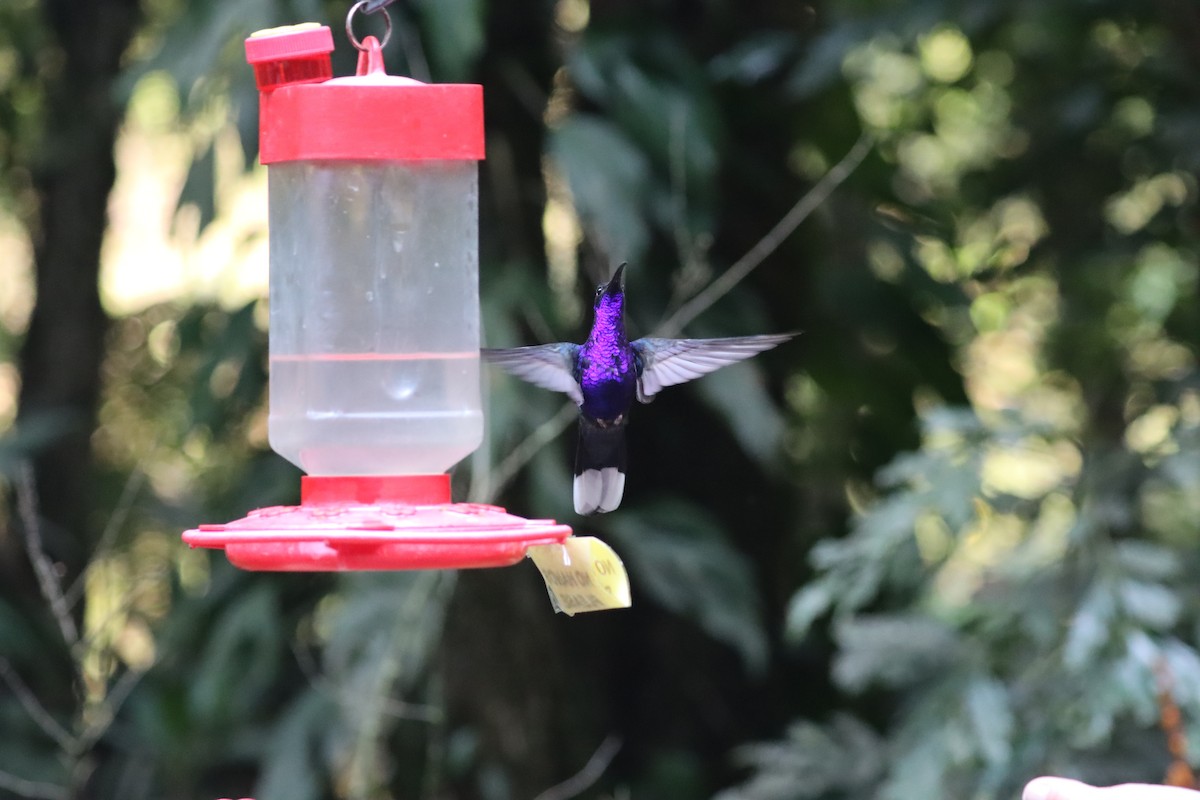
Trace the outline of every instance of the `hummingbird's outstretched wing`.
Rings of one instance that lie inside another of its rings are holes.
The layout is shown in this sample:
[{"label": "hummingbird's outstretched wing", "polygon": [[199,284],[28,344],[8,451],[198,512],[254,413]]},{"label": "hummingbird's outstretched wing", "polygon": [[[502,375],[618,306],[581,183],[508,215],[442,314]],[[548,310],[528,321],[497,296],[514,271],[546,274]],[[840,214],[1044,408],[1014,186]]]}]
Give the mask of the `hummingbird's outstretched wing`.
[{"label": "hummingbird's outstretched wing", "polygon": [[500,367],[515,376],[546,389],[565,393],[578,405],[582,405],[583,399],[577,371],[577,356],[580,346],[572,343],[555,343],[514,348],[482,348],[481,353],[483,360]]},{"label": "hummingbird's outstretched wing", "polygon": [[638,374],[637,397],[640,402],[649,403],[659,391],[665,387],[686,382],[774,347],[793,338],[795,333],[722,338],[694,339],[641,338],[630,343],[635,353]]}]

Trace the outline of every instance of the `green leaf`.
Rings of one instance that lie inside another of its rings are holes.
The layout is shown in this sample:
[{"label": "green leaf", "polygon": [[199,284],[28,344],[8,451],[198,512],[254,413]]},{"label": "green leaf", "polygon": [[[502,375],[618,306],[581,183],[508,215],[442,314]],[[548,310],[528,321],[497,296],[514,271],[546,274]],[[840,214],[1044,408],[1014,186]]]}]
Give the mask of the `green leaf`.
[{"label": "green leaf", "polygon": [[192,91],[208,82],[213,83],[214,72],[222,66],[246,74],[241,41],[253,31],[275,25],[295,23],[293,19],[287,19],[280,5],[272,0],[242,0],[238,2],[213,2],[189,3],[182,7],[183,12],[167,30],[158,52],[127,75],[123,84],[125,92],[131,91],[137,79],[148,72],[159,69],[169,72],[180,86],[180,94],[196,112],[211,95],[211,91]]},{"label": "green leaf", "polygon": [[80,430],[86,422],[83,415],[65,408],[58,410],[47,410],[33,411],[22,417],[17,425],[0,437],[0,473],[11,474],[18,465],[26,463],[40,452],[53,445],[64,437]]},{"label": "green leaf", "polygon": [[944,782],[949,759],[949,739],[951,734],[944,730],[932,730],[894,760],[888,778],[879,789],[879,797],[888,800],[912,800],[916,798],[938,798],[948,796],[944,790]]},{"label": "green leaf", "polygon": [[1118,562],[1123,570],[1134,577],[1153,581],[1168,580],[1177,576],[1182,568],[1179,555],[1175,552],[1158,544],[1142,540],[1126,539],[1118,542],[1115,549]]},{"label": "green leaf", "polygon": [[1121,581],[1119,592],[1123,610],[1138,623],[1154,630],[1164,630],[1174,626],[1182,609],[1182,601],[1173,591],[1159,584],[1136,580]]},{"label": "green leaf", "polygon": [[792,723],[783,742],[746,744],[734,753],[739,764],[754,768],[754,776],[741,786],[719,793],[714,800],[789,800],[824,797],[836,792],[845,792],[853,796],[877,783],[884,769],[884,748],[879,736],[866,724],[848,715],[839,713],[834,715],[829,724],[821,725],[805,721]]},{"label": "green leaf", "polygon": [[1161,470],[1164,476],[1180,488],[1194,490],[1200,486],[1200,452],[1193,447],[1168,456],[1161,465]]},{"label": "green leaf", "polygon": [[1195,708],[1200,706],[1200,656],[1194,647],[1176,639],[1168,639],[1161,648],[1161,654],[1165,657],[1170,679],[1172,695],[1183,708]]},{"label": "green leaf", "polygon": [[650,188],[650,166],[644,154],[613,124],[595,116],[576,114],[550,133],[548,149],[551,157],[566,176],[577,211],[586,226],[612,261],[640,262],[649,241],[649,232],[646,220],[645,198]]},{"label": "green leaf", "polygon": [[[323,654],[325,670],[347,688],[348,695],[367,703],[375,703],[381,693],[390,689],[393,677],[403,686],[411,686],[424,673],[439,635],[445,606],[444,580],[448,580],[443,573],[423,571],[406,573],[345,575],[342,580],[344,590],[324,627],[330,632]],[[369,713],[372,708],[364,708],[362,713]]]},{"label": "green leaf", "polygon": [[282,633],[278,624],[279,615],[278,598],[270,586],[262,584],[240,596],[235,605],[227,607],[212,626],[212,634],[196,668],[196,675],[189,691],[196,715],[202,719],[220,722],[234,714],[245,714],[266,696],[278,673]]},{"label": "green leaf", "polygon": [[713,59],[708,68],[716,80],[735,82],[748,85],[757,83],[778,72],[800,50],[798,40],[794,33],[781,31],[768,31],[740,41],[731,49]]},{"label": "green leaf", "polygon": [[788,606],[785,624],[785,629],[788,637],[793,640],[803,639],[808,633],[813,623],[830,609],[834,600],[833,594],[826,581],[817,581],[806,586],[794,595]]},{"label": "green leaf", "polygon": [[862,553],[875,560],[891,559],[897,548],[913,540],[916,521],[927,508],[923,498],[915,493],[901,492],[885,498],[871,508],[856,522],[854,536]]},{"label": "green leaf", "polygon": [[723,137],[718,109],[706,73],[677,37],[666,35],[644,38],[621,35],[592,37],[572,52],[568,67],[580,90],[594,100],[653,161],[664,175],[682,166],[690,196],[698,191],[700,199],[712,197],[711,183],[719,163],[718,155]]},{"label": "green leaf", "polygon": [[966,710],[977,739],[981,753],[989,764],[1004,765],[1011,757],[1011,743],[1014,727],[1014,720],[1007,691],[1002,683],[992,678],[982,677],[972,681],[966,689]]},{"label": "green leaf", "polygon": [[300,695],[279,721],[270,737],[266,756],[255,794],[260,800],[316,800],[324,795],[322,781],[316,765],[323,762],[323,742],[331,731],[331,720],[338,719],[338,711],[328,694],[316,691],[308,691]]},{"label": "green leaf", "polygon": [[1096,582],[1078,608],[1071,623],[1064,646],[1063,659],[1064,665],[1072,670],[1078,670],[1093,659],[1103,645],[1108,642],[1112,634],[1111,627],[1115,609],[1115,600],[1111,587],[1101,582]]},{"label": "green leaf", "polygon": [[438,80],[442,82],[461,82],[469,79],[476,63],[484,50],[484,26],[486,6],[484,0],[421,0],[418,5],[420,12],[420,24]]},{"label": "green leaf", "polygon": [[245,163],[248,168],[253,165],[259,153],[259,135],[260,123],[259,95],[256,85],[249,81],[240,81],[229,87],[231,106],[235,115],[235,123]]},{"label": "green leaf", "polygon": [[8,599],[0,599],[0,641],[5,642],[5,657],[16,663],[20,663],[27,659],[34,663],[45,645],[38,635],[37,624],[28,614],[22,614]]},{"label": "green leaf", "polygon": [[758,675],[766,667],[768,651],[753,573],[747,560],[728,544],[722,531],[695,507],[685,503],[664,501],[622,512],[605,520],[637,585],[662,606],[693,621],[712,637],[737,649],[749,671]]},{"label": "green leaf", "polygon": [[912,614],[878,614],[858,616],[841,621],[835,627],[835,638],[840,650],[832,668],[835,683],[848,691],[860,692],[874,685],[893,688],[909,685],[935,674],[958,655],[955,634],[944,625],[928,617]]},{"label": "green leaf", "polygon": [[857,25],[842,23],[833,26],[821,35],[806,43],[804,56],[791,72],[786,87],[789,94],[798,98],[804,98],[824,90],[840,77],[844,58],[851,47],[866,36],[866,31]]},{"label": "green leaf", "polygon": [[757,461],[765,466],[777,462],[785,425],[781,414],[766,390],[764,370],[753,362],[741,362],[724,368],[698,382],[695,387],[701,397],[721,414],[722,419],[730,426],[743,449]]},{"label": "green leaf", "polygon": [[177,203],[178,207],[189,205],[194,206],[199,213],[199,228],[202,232],[216,216],[215,199],[215,148],[210,144],[191,164]]}]

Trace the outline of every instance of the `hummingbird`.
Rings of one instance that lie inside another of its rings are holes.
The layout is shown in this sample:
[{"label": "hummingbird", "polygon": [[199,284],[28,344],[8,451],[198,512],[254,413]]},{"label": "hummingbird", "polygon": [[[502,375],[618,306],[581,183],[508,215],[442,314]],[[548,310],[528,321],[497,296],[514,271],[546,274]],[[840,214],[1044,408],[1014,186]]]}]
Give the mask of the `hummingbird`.
[{"label": "hummingbird", "polygon": [[594,317],[590,333],[583,345],[566,342],[511,348],[482,348],[483,359],[536,386],[564,393],[579,406],[578,440],[574,472],[573,495],[575,511],[582,515],[615,511],[622,499],[626,477],[625,429],[634,400],[649,404],[664,387],[684,383],[788,341],[795,333],[702,339],[640,338],[629,342],[624,319],[625,302],[624,267],[622,262],[608,282],[597,287],[594,302]]}]

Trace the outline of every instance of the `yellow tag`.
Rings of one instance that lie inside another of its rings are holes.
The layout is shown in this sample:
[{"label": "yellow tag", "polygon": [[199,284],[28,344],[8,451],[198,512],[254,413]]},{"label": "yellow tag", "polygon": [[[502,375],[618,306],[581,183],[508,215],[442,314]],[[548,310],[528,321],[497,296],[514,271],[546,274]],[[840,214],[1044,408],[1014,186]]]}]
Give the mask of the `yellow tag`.
[{"label": "yellow tag", "polygon": [[572,616],[577,613],[631,607],[631,598],[628,580],[622,561],[608,545],[594,537],[570,537],[561,544],[536,545],[528,547],[527,554],[533,561],[545,580],[554,610]]}]

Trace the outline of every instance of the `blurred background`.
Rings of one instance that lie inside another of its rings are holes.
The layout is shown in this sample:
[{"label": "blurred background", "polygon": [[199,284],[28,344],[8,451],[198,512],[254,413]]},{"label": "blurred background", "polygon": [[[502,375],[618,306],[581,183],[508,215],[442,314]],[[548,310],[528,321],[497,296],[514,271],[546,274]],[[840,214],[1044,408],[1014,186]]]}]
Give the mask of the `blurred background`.
[{"label": "blurred background", "polygon": [[[527,517],[555,517],[610,542],[627,562],[635,599],[632,611],[556,617],[533,565],[459,574],[260,575],[180,544],[181,530],[297,499],[299,474],[266,446],[266,190],[257,155],[257,100],[241,41],[258,28],[316,19],[335,30],[335,73],[351,72],[354,53],[340,33],[349,3],[290,0],[2,0],[0,25],[0,796],[28,798],[417,798],[422,800],[1014,798],[1027,778],[1050,771],[1100,782],[1190,780],[1185,762],[1200,762],[1200,559],[1200,423],[1197,172],[1200,167],[1200,7],[1188,0],[400,0],[386,56],[392,73],[485,85],[488,159],[481,164],[481,285],[486,343],[497,346],[582,339],[594,283],[626,259],[634,335],[680,326],[691,337],[805,330],[797,341],[664,395],[634,413],[626,502],[611,516],[579,519],[571,510],[572,433],[560,397],[489,372],[487,443],[454,473],[456,497],[498,502]],[[746,277],[727,291],[706,288],[733,266]]]}]

